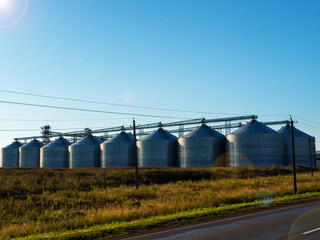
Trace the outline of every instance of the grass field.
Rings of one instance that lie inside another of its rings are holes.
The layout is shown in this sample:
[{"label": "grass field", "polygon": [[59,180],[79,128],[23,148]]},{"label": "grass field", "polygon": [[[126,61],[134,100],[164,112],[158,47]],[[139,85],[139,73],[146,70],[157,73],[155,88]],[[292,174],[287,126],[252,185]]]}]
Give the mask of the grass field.
[{"label": "grass field", "polygon": [[[263,207],[262,203],[256,201],[267,195],[275,197],[275,201],[289,202],[292,191],[292,175],[291,168],[281,167],[262,168],[243,167],[239,168],[183,169],[141,169],[141,185],[138,191],[134,187],[134,169],[87,169],[77,170],[57,169],[53,170],[43,169],[0,169],[0,235],[2,239],[40,234],[30,238],[62,238],[63,233],[66,239],[83,239],[103,237],[125,232],[131,229],[140,229],[157,226],[172,221],[188,221],[188,219],[203,219],[203,217],[224,215],[239,211],[245,207]],[[320,197],[320,173],[316,172],[312,178],[306,168],[298,168],[298,189],[302,200]],[[126,230],[121,231],[123,226],[127,226]],[[114,226],[120,226],[116,231]]]}]

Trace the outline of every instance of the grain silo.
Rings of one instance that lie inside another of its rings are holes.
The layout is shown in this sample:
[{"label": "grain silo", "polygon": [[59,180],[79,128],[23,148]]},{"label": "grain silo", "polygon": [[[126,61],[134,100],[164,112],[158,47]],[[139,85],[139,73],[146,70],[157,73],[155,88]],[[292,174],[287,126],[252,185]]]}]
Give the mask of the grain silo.
[{"label": "grain silo", "polygon": [[177,139],[178,138],[161,128],[137,142],[138,152],[138,164],[140,167],[144,167],[148,166],[153,167],[177,167]]},{"label": "grain silo", "polygon": [[227,166],[269,166],[276,165],[280,166],[284,165],[284,145],[283,136],[274,130],[268,127],[262,123],[255,120],[253,120],[227,136]]},{"label": "grain silo", "polygon": [[79,141],[73,144],[68,147],[69,153],[69,168],[83,168],[96,167],[100,167],[100,145],[102,141],[96,137],[94,137],[91,134]]},{"label": "grain silo", "polygon": [[69,156],[68,150],[68,146],[72,144],[67,140],[62,137],[59,138],[53,142],[45,146],[40,149],[40,167],[43,168],[68,168],[68,154]]},{"label": "grain silo", "polygon": [[104,142],[100,145],[101,149],[101,167],[130,167],[134,166],[134,156],[133,152],[134,146],[134,140],[133,136],[125,132],[122,132],[117,135],[111,139],[108,140]]},{"label": "grain silo", "polygon": [[220,156],[225,153],[225,147],[226,139],[224,135],[207,126],[206,124],[203,124],[178,140],[178,167],[212,167],[215,160]]},{"label": "grain silo", "polygon": [[40,165],[40,149],[43,145],[42,143],[35,139],[30,142],[24,145],[19,148],[20,152],[20,157],[19,166],[22,167],[39,167]]},{"label": "grain silo", "polygon": [[22,145],[22,143],[16,141],[1,149],[1,166],[5,168],[6,167],[19,167],[19,147],[23,146]]},{"label": "grain silo", "polygon": [[[295,157],[296,165],[301,166],[310,166],[310,160],[309,141],[310,139],[310,146],[312,161],[312,166],[315,167],[316,165],[315,141],[315,138],[309,135],[294,127],[294,131],[295,151]],[[291,128],[288,124],[278,131],[279,133],[283,135],[284,139],[285,157],[285,164],[290,166],[291,164],[292,166],[292,139]]]}]

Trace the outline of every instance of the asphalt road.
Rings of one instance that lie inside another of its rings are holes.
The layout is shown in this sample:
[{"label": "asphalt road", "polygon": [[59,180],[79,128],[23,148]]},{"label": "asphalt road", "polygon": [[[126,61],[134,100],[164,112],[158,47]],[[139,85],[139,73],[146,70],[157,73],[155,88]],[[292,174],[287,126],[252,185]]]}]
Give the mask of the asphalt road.
[{"label": "asphalt road", "polygon": [[135,240],[168,240],[172,239],[183,240],[210,240],[225,239],[229,240],[236,239],[242,240],[267,239],[314,240],[320,240],[320,201],[272,209],[267,209],[264,211],[243,215],[193,224],[177,227],[136,234],[118,239]]}]

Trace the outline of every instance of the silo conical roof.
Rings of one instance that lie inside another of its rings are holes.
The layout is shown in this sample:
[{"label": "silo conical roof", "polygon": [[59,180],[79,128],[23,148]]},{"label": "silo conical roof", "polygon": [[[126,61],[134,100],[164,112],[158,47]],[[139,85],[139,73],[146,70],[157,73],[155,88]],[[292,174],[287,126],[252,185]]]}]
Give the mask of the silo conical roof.
[{"label": "silo conical roof", "polygon": [[72,145],[72,146],[81,145],[99,145],[103,142],[101,140],[94,136],[90,134],[91,135],[89,135],[81,140],[73,144]]},{"label": "silo conical roof", "polygon": [[122,132],[118,134],[114,137],[104,142],[105,143],[130,143],[134,141],[134,137],[131,135],[123,131],[124,132]]},{"label": "silo conical roof", "polygon": [[277,134],[278,132],[268,127],[262,123],[255,120],[253,120],[251,121],[245,125],[241,127],[232,133],[233,134],[237,135],[240,134],[249,134],[266,133],[270,133]]},{"label": "silo conical roof", "polygon": [[220,137],[224,138],[225,136],[217,131],[213,129],[205,124],[202,124],[202,125],[198,127],[189,133],[184,136],[184,138],[204,137]]},{"label": "silo conical roof", "polygon": [[12,149],[21,147],[23,144],[18,141],[14,141],[16,142],[13,142],[7,146],[3,148],[6,149]]},{"label": "silo conical roof", "polygon": [[[278,133],[282,134],[285,137],[289,137],[293,136],[291,134],[291,125],[290,127],[287,123],[287,125],[283,127],[279,130],[278,129]],[[294,137],[308,137],[306,138],[311,137],[309,138],[313,137],[309,135],[294,127]]]},{"label": "silo conical roof", "polygon": [[142,139],[142,141],[148,141],[165,140],[177,140],[178,138],[162,128],[160,128],[151,134]]},{"label": "silo conical roof", "polygon": [[44,147],[44,148],[48,148],[63,147],[68,147],[68,146],[72,144],[69,141],[62,137],[59,137],[59,138],[49,144],[45,146]]},{"label": "silo conical roof", "polygon": [[37,140],[35,139],[30,142],[22,146],[22,148],[36,147],[40,147],[39,148],[43,146],[43,144]]}]

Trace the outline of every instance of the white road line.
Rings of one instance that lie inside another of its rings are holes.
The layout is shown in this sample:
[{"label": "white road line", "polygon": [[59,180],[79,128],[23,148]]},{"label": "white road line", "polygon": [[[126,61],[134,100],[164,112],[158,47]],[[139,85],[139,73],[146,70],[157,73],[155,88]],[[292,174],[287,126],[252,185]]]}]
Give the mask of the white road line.
[{"label": "white road line", "polygon": [[312,233],[320,230],[320,228],[317,228],[303,233],[302,234],[304,235]]},{"label": "white road line", "polygon": [[[292,206],[282,207],[269,210],[243,215],[238,216],[219,220],[214,220],[209,222],[197,224],[189,225],[191,226],[180,227],[172,229],[161,231],[151,233],[147,234],[141,235],[125,238],[122,240],[128,240],[137,239],[150,236],[166,233],[173,232],[179,230],[187,229],[196,227],[208,225],[214,223],[218,223],[230,220],[234,220],[253,216],[258,215],[262,213],[266,214],[267,213],[275,212],[276,211],[290,209],[298,207],[296,206],[298,205],[294,205]],[[297,206],[306,206],[316,204],[314,203],[319,204],[319,202],[310,202],[312,203],[300,204]]]}]

